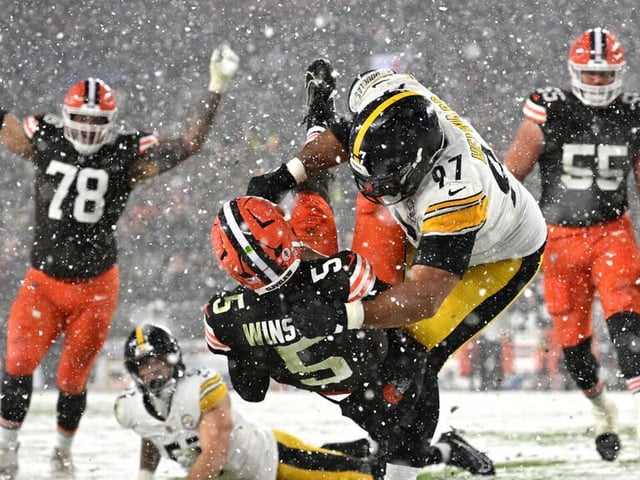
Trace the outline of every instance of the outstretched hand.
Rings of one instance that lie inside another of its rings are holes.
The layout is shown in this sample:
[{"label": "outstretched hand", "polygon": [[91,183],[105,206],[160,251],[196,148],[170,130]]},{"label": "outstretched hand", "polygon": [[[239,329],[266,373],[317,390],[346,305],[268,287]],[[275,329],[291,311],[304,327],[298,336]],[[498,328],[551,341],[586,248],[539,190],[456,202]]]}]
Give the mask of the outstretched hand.
[{"label": "outstretched hand", "polygon": [[299,300],[294,303],[291,308],[291,315],[293,324],[300,334],[308,338],[331,335],[345,331],[347,328],[347,313],[345,304],[338,300],[331,300],[315,297],[316,298],[309,297]]},{"label": "outstretched hand", "polygon": [[210,61],[210,81],[208,89],[213,92],[222,94],[225,91],[230,80],[236,72],[239,66],[239,57],[231,48],[228,43],[224,42],[213,51]]}]

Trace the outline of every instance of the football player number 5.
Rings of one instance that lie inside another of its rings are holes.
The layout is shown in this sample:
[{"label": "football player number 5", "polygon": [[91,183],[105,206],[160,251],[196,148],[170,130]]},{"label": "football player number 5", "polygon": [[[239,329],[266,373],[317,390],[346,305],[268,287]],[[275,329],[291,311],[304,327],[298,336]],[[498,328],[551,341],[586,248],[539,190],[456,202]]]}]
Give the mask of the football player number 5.
[{"label": "football player number 5", "polygon": [[63,218],[62,204],[69,195],[74,182],[77,193],[73,205],[73,218],[82,223],[96,223],[101,217],[104,211],[105,202],[104,197],[107,191],[109,175],[105,170],[90,168],[81,168],[54,160],[48,164],[46,173],[53,176],[61,174],[62,178],[54,194],[49,207],[48,214],[49,218],[59,220]]},{"label": "football player number 5", "polygon": [[297,374],[301,374],[305,377],[301,383],[311,386],[327,385],[333,383],[337,383],[350,377],[353,372],[344,358],[337,356],[332,356],[324,359],[316,363],[307,364],[302,361],[301,356],[307,357],[310,355],[304,351],[323,340],[324,336],[314,338],[302,338],[301,340],[289,345],[275,347],[278,353],[285,363],[289,371]]}]

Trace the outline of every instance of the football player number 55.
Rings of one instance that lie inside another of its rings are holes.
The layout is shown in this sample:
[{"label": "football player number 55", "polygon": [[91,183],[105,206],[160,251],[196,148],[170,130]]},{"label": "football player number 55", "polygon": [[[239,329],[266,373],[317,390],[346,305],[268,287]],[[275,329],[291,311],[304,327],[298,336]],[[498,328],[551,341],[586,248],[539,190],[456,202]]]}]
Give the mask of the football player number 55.
[{"label": "football player number 55", "polygon": [[101,217],[104,211],[105,202],[104,197],[107,191],[109,176],[105,170],[90,168],[81,168],[54,160],[48,164],[46,173],[53,176],[61,174],[62,178],[54,194],[49,207],[48,214],[49,218],[59,220],[63,218],[62,204],[69,195],[74,181],[77,194],[73,203],[73,218],[82,223],[96,223]]},{"label": "football player number 55", "polygon": [[[619,157],[626,158],[629,149],[624,145],[565,144],[563,148],[563,155],[562,160],[564,173],[560,178],[567,189],[576,190],[586,190],[590,188],[594,181],[599,189],[603,191],[616,191],[624,177],[624,170],[612,168],[611,157]],[[579,156],[597,160],[595,176],[592,169],[576,165],[575,159]]]}]

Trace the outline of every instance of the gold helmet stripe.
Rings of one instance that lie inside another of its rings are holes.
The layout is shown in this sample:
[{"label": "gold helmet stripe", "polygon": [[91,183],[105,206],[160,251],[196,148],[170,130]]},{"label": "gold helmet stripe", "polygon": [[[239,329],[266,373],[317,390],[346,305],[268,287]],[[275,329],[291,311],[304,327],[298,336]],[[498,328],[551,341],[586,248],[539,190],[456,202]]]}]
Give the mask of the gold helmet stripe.
[{"label": "gold helmet stripe", "polygon": [[383,102],[366,118],[356,136],[352,149],[352,158],[356,163],[360,164],[360,149],[364,136],[371,125],[380,114],[391,105],[404,98],[411,96],[417,96],[422,95],[415,91],[403,91],[394,95]]},{"label": "gold helmet stripe", "polygon": [[145,349],[145,343],[146,343],[142,327],[138,326],[140,327],[137,327],[135,332],[138,345],[141,351]]}]

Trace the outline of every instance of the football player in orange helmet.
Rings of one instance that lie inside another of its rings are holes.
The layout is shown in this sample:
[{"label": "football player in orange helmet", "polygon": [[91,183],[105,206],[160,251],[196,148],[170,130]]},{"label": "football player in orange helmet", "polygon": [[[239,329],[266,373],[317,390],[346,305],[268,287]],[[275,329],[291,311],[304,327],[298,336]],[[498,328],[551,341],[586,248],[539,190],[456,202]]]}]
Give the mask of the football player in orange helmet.
[{"label": "football player in orange helmet", "polygon": [[[205,308],[205,328],[207,344],[212,352],[227,356],[231,381],[239,396],[249,401],[261,401],[267,393],[270,379],[321,395],[339,403],[342,413],[367,431],[379,445],[379,454],[386,463],[408,465],[415,468],[443,462],[482,475],[493,475],[494,467],[490,459],[470,445],[456,432],[445,432],[433,446],[431,442],[439,416],[438,382],[427,363],[428,355],[424,347],[401,329],[383,330],[344,329],[335,333],[320,321],[304,334],[294,325],[291,314],[298,299],[310,291],[316,292],[323,302],[356,305],[360,299],[368,299],[389,286],[376,278],[369,262],[353,251],[342,251],[326,257],[312,251],[298,239],[280,207],[263,198],[246,196],[225,202],[214,221],[211,234],[212,247],[218,264],[243,287],[215,294]],[[336,395],[347,396],[338,401]]]},{"label": "football player in orange helmet", "polygon": [[91,77],[76,83],[67,91],[62,108],[62,117],[52,114],[37,114],[26,117],[22,122],[10,113],[0,110],[0,143],[9,151],[35,165],[35,225],[30,267],[8,316],[6,351],[0,401],[0,477],[13,479],[18,469],[18,433],[30,405],[33,373],[56,338],[65,334],[57,375],[59,394],[57,406],[58,434],[51,465],[56,476],[72,476],[74,469],[71,456],[71,444],[86,406],[86,383],[97,356],[107,338],[119,296],[119,272],[117,264],[116,226],[132,190],[144,181],[173,168],[201,150],[209,132],[226,86],[238,67],[239,57],[225,44],[214,50],[209,65],[210,79],[208,88],[182,135],[175,138],[159,138],[149,130],[121,134],[113,129],[118,103],[113,90],[102,80]]},{"label": "football player in orange helmet", "polygon": [[542,190],[539,202],[548,225],[548,238],[543,265],[546,306],[552,318],[557,337],[562,347],[567,370],[586,398],[591,401],[595,418],[595,444],[602,458],[610,461],[616,458],[620,448],[617,408],[606,393],[605,380],[600,376],[598,360],[593,352],[592,306],[597,292],[604,312],[608,332],[616,351],[620,371],[637,404],[637,431],[640,438],[640,322],[640,256],[630,215],[627,182],[629,175],[635,175],[636,184],[640,186],[640,151],[636,132],[640,127],[640,95],[623,93],[623,78],[626,66],[624,50],[618,38],[610,31],[603,28],[592,28],[580,34],[570,47],[568,59],[571,90],[549,86],[536,89],[526,100],[523,107],[524,117],[506,156],[506,165],[518,179],[522,180],[539,164]]}]

